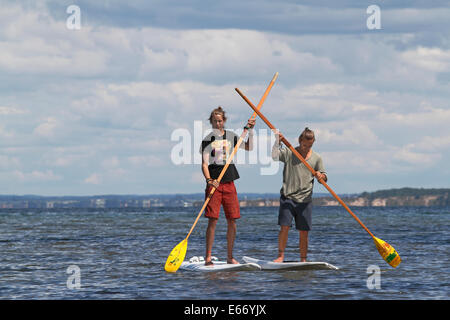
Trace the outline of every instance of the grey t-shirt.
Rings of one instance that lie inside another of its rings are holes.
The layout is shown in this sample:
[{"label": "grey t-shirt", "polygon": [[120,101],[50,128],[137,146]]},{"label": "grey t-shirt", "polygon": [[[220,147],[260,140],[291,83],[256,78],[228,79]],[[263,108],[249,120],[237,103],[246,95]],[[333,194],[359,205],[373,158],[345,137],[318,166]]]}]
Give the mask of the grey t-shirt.
[{"label": "grey t-shirt", "polygon": [[[289,148],[283,147],[272,153],[272,156],[274,160],[279,160],[284,163],[283,176],[283,184],[279,194],[300,203],[303,203],[312,201],[312,197],[314,181],[314,177],[307,167],[295,156]],[[317,152],[312,151],[311,156],[306,161],[313,169],[324,174],[326,173],[324,167],[321,156]],[[277,152],[278,154],[278,159],[277,158]]]}]

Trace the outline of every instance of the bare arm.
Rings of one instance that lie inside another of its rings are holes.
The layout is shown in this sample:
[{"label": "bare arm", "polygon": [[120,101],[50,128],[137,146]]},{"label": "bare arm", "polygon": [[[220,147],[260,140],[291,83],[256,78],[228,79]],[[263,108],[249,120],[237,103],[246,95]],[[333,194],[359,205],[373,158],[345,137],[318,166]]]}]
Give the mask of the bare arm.
[{"label": "bare arm", "polygon": [[325,182],[327,182],[327,175],[326,175],[322,160],[322,158],[320,158],[318,164],[317,162],[317,167],[315,168],[316,172],[315,176],[319,182],[322,180]]},{"label": "bare arm", "polygon": [[205,151],[202,155],[202,172],[206,180],[208,185],[210,184],[214,186],[216,189],[219,185],[219,183],[217,181],[217,180],[211,178],[208,166],[209,164],[209,154],[206,152]]},{"label": "bare arm", "polygon": [[253,129],[255,124],[255,120],[253,120],[249,119],[247,124],[246,126],[248,129],[248,140],[245,142],[244,147],[245,150],[249,151],[253,150]]},{"label": "bare arm", "polygon": [[272,159],[276,161],[279,161],[280,149],[280,139],[284,136],[277,130],[274,131],[274,132],[276,139],[274,144],[272,148]]}]

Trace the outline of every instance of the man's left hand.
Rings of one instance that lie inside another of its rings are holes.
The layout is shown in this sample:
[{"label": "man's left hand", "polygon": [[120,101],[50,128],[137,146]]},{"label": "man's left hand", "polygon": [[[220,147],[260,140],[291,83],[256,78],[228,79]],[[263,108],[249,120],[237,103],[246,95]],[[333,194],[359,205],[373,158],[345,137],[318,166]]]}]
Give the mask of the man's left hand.
[{"label": "man's left hand", "polygon": [[250,119],[249,118],[247,125],[248,128],[251,129],[255,126],[256,120]]},{"label": "man's left hand", "polygon": [[321,181],[319,180],[322,180],[326,182],[327,180],[327,179],[326,175],[321,173],[317,171],[316,172],[315,176],[319,182]]}]

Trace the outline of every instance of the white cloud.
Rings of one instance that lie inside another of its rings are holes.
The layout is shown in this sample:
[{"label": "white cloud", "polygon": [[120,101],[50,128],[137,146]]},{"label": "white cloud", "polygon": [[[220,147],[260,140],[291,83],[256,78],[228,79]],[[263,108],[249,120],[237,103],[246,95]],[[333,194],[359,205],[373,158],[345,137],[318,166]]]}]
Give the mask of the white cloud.
[{"label": "white cloud", "polygon": [[54,174],[52,170],[41,171],[39,170],[34,170],[30,173],[23,172],[18,170],[14,170],[16,171],[13,171],[13,175],[20,181],[25,182],[41,182],[58,181],[63,179],[63,177],[59,175]]},{"label": "white cloud", "polygon": [[424,151],[435,152],[443,152],[450,151],[450,135],[446,136],[425,136],[420,139],[416,142],[414,142],[406,146],[407,148],[411,149],[415,149]]},{"label": "white cloud", "polygon": [[3,106],[0,106],[0,115],[16,115],[25,114],[27,111],[24,110],[19,108]]},{"label": "white cloud", "polygon": [[77,157],[70,156],[66,156],[64,157],[59,157],[55,159],[52,159],[52,162],[49,164],[59,167],[68,167],[75,163],[76,160],[78,160]]},{"label": "white cloud", "polygon": [[354,174],[360,177],[365,173],[374,174],[372,173],[385,174],[394,172],[394,168],[386,162],[387,157],[390,153],[386,151],[382,152],[378,151],[364,151],[344,150],[346,151],[319,152],[323,159],[326,171],[332,176],[332,172],[334,174],[341,173]]},{"label": "white cloud", "polygon": [[167,162],[162,160],[158,157],[153,155],[145,155],[143,156],[132,156],[128,157],[128,162],[134,166],[158,167],[164,167],[164,166]]},{"label": "white cloud", "polygon": [[424,166],[432,166],[436,164],[445,157],[450,156],[450,135],[441,137],[439,136],[431,137],[433,136],[425,136],[418,138],[417,142],[414,142],[406,145],[394,153],[394,158],[419,167]]},{"label": "white cloud", "polygon": [[153,82],[146,81],[121,84],[100,85],[86,93],[86,97],[72,101],[69,111],[76,117],[77,115],[81,117],[79,121],[88,120],[115,126],[140,129],[157,128],[163,128],[167,125],[172,128],[192,125],[192,120],[200,118],[206,118],[210,109],[224,103],[229,105],[234,97],[232,85],[224,86],[210,85],[199,82],[185,81],[181,82],[177,81],[164,84]]},{"label": "white cloud", "polygon": [[406,62],[410,64],[414,67],[418,67],[433,72],[450,72],[450,50],[443,50],[440,48],[429,48],[420,46],[414,49],[405,51],[400,56],[405,59]]},{"label": "white cloud", "polygon": [[339,130],[320,129],[320,126],[317,132],[317,139],[320,139],[320,143],[334,145],[340,147],[345,146],[349,147],[350,145],[352,149],[354,149],[363,147],[368,148],[378,148],[382,146],[382,142],[377,136],[370,128],[367,124],[360,123],[352,124],[345,122],[344,124],[345,128]]},{"label": "white cloud", "polygon": [[100,175],[96,173],[94,173],[87,177],[88,178],[84,179],[84,183],[89,184],[98,185],[102,183],[102,180]]},{"label": "white cloud", "polygon": [[293,48],[290,43],[275,35],[258,31],[225,29],[221,30],[214,29],[180,30],[173,31],[148,28],[143,28],[141,37],[144,44],[144,56],[145,62],[141,65],[140,76],[144,78],[157,72],[167,72],[173,77],[180,76],[184,78],[188,75],[197,79],[200,75],[204,78],[213,79],[230,78],[231,75],[246,75],[250,74],[255,77],[280,69],[286,70],[288,63],[290,72],[311,72],[314,68],[315,72],[333,72],[339,68],[327,57],[302,50]]},{"label": "white cloud", "polygon": [[40,136],[47,137],[53,137],[55,133],[56,128],[59,126],[58,120],[56,118],[52,117],[48,117],[48,118],[44,120],[44,122],[39,125],[34,129],[33,133]]},{"label": "white cloud", "polygon": [[96,44],[92,36],[98,32],[87,26],[75,32],[67,29],[63,23],[52,18],[45,7],[41,5],[34,9],[28,10],[18,5],[9,5],[2,8],[0,15],[3,36],[7,41],[0,42],[0,70],[15,74],[22,74],[72,76],[92,76],[101,74],[106,71],[109,58],[108,51],[101,46]]},{"label": "white cloud", "polygon": [[421,110],[417,112],[402,112],[404,113],[388,112],[380,113],[377,118],[380,122],[394,126],[399,124],[403,127],[411,127],[422,130],[425,129],[436,132],[438,130],[443,127],[448,130],[448,124],[450,120],[450,108],[448,109],[434,108],[430,107],[425,110]]},{"label": "white cloud", "polygon": [[[447,29],[434,33],[392,32],[386,29],[378,33],[340,33],[342,29],[354,31],[356,9],[292,5],[283,3],[275,18],[281,24],[261,26],[260,16],[235,15],[237,25],[221,29],[226,17],[216,11],[213,16],[222,19],[222,24],[185,29],[180,21],[166,21],[167,28],[155,27],[150,23],[122,28],[117,23],[90,25],[84,22],[80,31],[70,31],[65,27],[64,13],[50,15],[46,1],[25,5],[7,2],[0,12],[0,138],[2,169],[12,170],[19,181],[50,181],[74,176],[88,184],[106,186],[132,192],[135,183],[157,190],[164,181],[155,179],[151,183],[143,176],[156,167],[160,177],[174,173],[170,160],[171,134],[176,128],[187,128],[192,134],[194,121],[199,120],[208,128],[206,119],[212,108],[222,104],[229,115],[227,128],[240,128],[252,112],[234,90],[237,86],[256,104],[276,70],[281,73],[262,110],[285,135],[296,137],[306,125],[317,131],[316,145],[323,155],[327,166],[336,171],[349,172],[349,179],[357,179],[364,173],[392,173],[400,169],[410,172],[412,177],[425,162],[429,171],[433,166],[442,167],[449,155],[450,117],[448,84],[443,76],[450,71],[450,55]],[[298,11],[287,13],[289,18],[308,17],[308,32],[299,31],[305,23],[288,27],[282,13],[287,7]],[[385,10],[383,27],[389,28],[389,17],[401,18],[405,26],[404,10]],[[326,21],[322,13],[338,12],[339,17],[322,27],[313,22]],[[178,187],[188,189],[202,181],[201,172],[186,179],[190,184]],[[321,33],[343,22],[345,17],[351,20],[336,33]],[[260,23],[252,30],[243,27],[242,18]],[[415,22],[420,22],[421,8],[411,12]],[[182,6],[184,11],[199,14],[198,8]],[[431,21],[432,11],[425,11],[424,21]],[[269,13],[273,4],[267,2],[262,10]],[[114,12],[121,21],[129,19],[118,12]],[[111,10],[117,9],[117,2],[110,2]],[[267,127],[258,119],[257,129]],[[45,167],[64,172],[60,176]],[[444,21],[444,13],[438,13],[439,21]],[[154,12],[159,19],[167,13]]]},{"label": "white cloud", "polygon": [[404,161],[411,164],[418,165],[418,167],[425,165],[430,166],[436,164],[441,158],[440,154],[433,153],[429,153],[413,151],[408,148],[402,148],[393,155],[395,159]]},{"label": "white cloud", "polygon": [[104,180],[107,179],[114,180],[123,177],[127,174],[127,170],[123,169],[120,165],[120,161],[118,157],[117,156],[114,156],[106,158],[102,161],[102,167],[105,171],[102,176],[103,176]]},{"label": "white cloud", "polygon": [[83,180],[84,184],[99,185],[111,185],[117,183],[123,184],[127,183],[128,179],[129,172],[125,169],[118,167],[114,166],[112,167],[108,167],[99,173],[97,172],[92,174],[88,177]]}]

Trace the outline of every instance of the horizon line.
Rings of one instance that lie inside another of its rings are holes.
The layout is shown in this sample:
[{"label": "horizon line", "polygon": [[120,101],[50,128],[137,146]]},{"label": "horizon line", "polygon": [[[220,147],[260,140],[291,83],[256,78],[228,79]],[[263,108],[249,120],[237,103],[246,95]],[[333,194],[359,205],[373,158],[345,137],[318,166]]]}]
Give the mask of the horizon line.
[{"label": "horizon line", "polygon": [[[64,195],[50,195],[28,194],[0,194],[0,197],[16,196],[17,197],[81,197],[120,196],[136,196],[140,197],[151,196],[165,196],[188,195],[204,195],[204,192],[196,192],[190,193],[177,192],[173,193],[149,193],[145,194],[129,193],[130,194],[122,193],[93,194],[87,195],[72,195],[68,194]],[[341,194],[353,195],[357,194],[368,193],[373,193],[381,191],[399,190],[403,189],[420,190],[450,190],[450,188],[444,188],[432,187],[428,188],[422,187],[398,187],[400,188],[381,189],[373,191],[347,192]],[[253,194],[257,195],[270,194],[279,194],[279,190],[278,192],[240,192],[237,194]],[[313,192],[313,194],[328,194],[330,193],[324,192]]]}]

